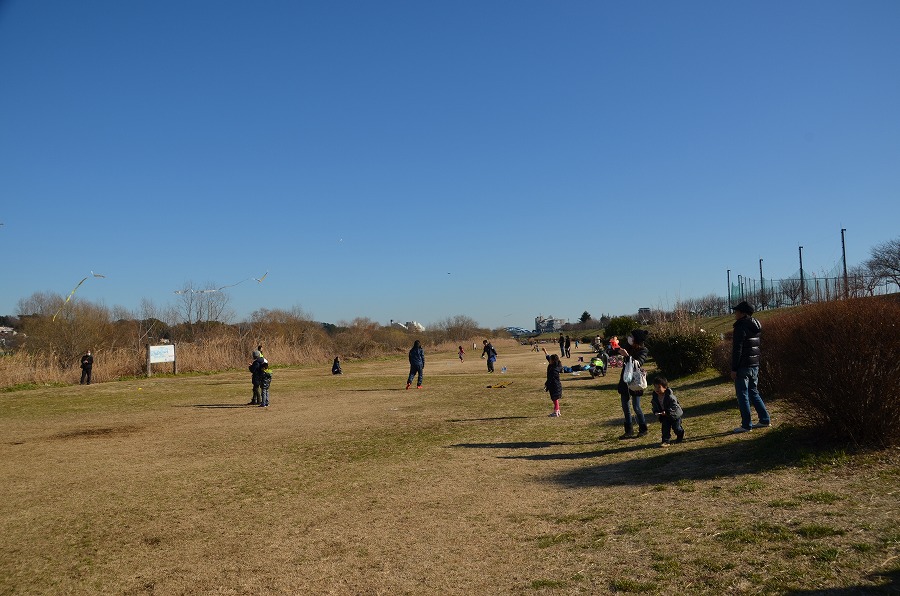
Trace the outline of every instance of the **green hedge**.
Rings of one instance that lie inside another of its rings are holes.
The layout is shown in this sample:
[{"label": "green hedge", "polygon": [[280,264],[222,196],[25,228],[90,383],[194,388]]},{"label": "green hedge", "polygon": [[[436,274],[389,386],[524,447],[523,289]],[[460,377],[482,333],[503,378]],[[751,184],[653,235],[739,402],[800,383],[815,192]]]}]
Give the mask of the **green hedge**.
[{"label": "green hedge", "polygon": [[652,333],[648,339],[647,344],[650,351],[660,370],[668,377],[675,378],[699,372],[713,366],[713,356],[716,348],[720,341],[718,335],[706,333],[699,330],[694,331],[661,329]]}]

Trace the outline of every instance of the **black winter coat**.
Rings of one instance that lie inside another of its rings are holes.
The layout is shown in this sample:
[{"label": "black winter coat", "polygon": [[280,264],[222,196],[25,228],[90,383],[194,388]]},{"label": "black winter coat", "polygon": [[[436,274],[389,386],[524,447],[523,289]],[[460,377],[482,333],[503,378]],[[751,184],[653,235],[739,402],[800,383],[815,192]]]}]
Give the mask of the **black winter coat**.
[{"label": "black winter coat", "polygon": [[745,316],[734,323],[731,370],[736,372],[739,368],[754,367],[759,367],[761,354],[760,347],[761,323],[753,317]]},{"label": "black winter coat", "polygon": [[552,400],[560,399],[562,395],[562,387],[560,378],[560,374],[562,370],[562,366],[556,366],[551,363],[549,363],[547,367],[547,378],[545,382],[545,390],[548,391]]}]

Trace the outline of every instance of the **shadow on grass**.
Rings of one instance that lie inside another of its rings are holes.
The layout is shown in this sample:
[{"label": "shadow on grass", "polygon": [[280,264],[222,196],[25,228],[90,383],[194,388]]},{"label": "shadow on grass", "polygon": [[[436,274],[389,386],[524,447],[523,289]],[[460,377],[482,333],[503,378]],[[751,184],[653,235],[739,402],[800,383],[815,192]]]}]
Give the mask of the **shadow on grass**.
[{"label": "shadow on grass", "polygon": [[873,582],[888,580],[886,582],[876,586],[866,585],[859,585],[846,587],[826,589],[798,590],[792,590],[783,593],[787,596],[849,596],[895,594],[900,594],[900,569],[896,569],[885,573],[875,573],[868,576]]},{"label": "shadow on grass", "polygon": [[700,417],[715,413],[731,410],[737,410],[737,403],[735,398],[730,397],[725,399],[690,406],[682,404],[685,418],[694,417]]},{"label": "shadow on grass", "polygon": [[[680,480],[706,480],[724,476],[755,474],[779,467],[797,465],[805,459],[812,448],[806,449],[800,447],[812,445],[812,436],[806,431],[784,427],[735,438],[732,442],[702,448],[684,449],[684,445],[674,445],[669,449],[659,449],[656,444],[614,448],[576,454],[565,454],[510,457],[520,459],[591,459],[633,451],[645,450],[653,454],[644,457],[595,465],[562,473],[549,480],[567,487],[641,485],[654,485]],[[699,437],[690,437],[686,443],[724,436],[731,433],[718,433]]]},{"label": "shadow on grass", "polygon": [[447,421],[452,423],[467,422],[473,422],[492,421],[509,420],[522,419],[526,419],[530,417],[524,416],[505,416],[503,417],[475,418],[469,419],[450,419]]},{"label": "shadow on grass", "polygon": [[698,389],[702,389],[714,387],[721,385],[732,385],[732,381],[717,376],[712,378],[700,380],[692,383],[682,385],[677,382],[677,379],[671,381],[671,386],[673,390],[677,392]]},{"label": "shadow on grass", "polygon": [[[527,441],[525,442],[484,443],[465,443],[450,445],[450,448],[492,449],[540,449],[558,446],[570,446],[594,444],[598,441],[568,442],[546,441]],[[524,459],[530,459],[529,456]]]},{"label": "shadow on grass", "polygon": [[176,405],[172,407],[180,407],[203,408],[243,408],[258,407],[258,404],[251,404],[244,403],[240,404],[200,404],[180,405]]},{"label": "shadow on grass", "polygon": [[[812,431],[808,429],[782,427],[763,431],[757,431],[750,435],[735,436],[733,441],[694,449],[686,448],[690,444],[733,435],[727,432],[687,437],[683,444],[676,444],[668,449],[660,449],[657,443],[623,441],[615,447],[572,453],[545,453],[522,455],[502,455],[497,458],[537,461],[595,460],[628,454],[646,454],[621,461],[593,465],[552,476],[548,480],[568,487],[640,485],[654,485],[680,480],[700,480],[760,473],[774,468],[807,464],[810,455],[818,452]],[[553,447],[597,444],[601,441],[568,442],[524,441],[523,442],[467,443],[449,445],[453,448],[490,449],[544,449]]]}]

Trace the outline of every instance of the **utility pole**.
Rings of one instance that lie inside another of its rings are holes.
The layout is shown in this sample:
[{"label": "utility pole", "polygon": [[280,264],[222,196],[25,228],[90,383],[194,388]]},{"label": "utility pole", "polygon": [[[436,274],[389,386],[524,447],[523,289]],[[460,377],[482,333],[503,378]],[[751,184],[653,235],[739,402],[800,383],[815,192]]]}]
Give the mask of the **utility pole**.
[{"label": "utility pole", "polygon": [[767,303],[765,291],[763,272],[763,259],[761,258],[759,259],[760,279],[760,298],[761,308],[765,310],[766,303]]},{"label": "utility pole", "polygon": [[732,306],[731,302],[732,302],[731,292],[730,269],[727,269],[727,277],[728,291],[726,295],[727,296],[726,301],[726,307],[730,308]]},{"label": "utility pole", "polygon": [[802,255],[802,251],[803,247],[799,245],[799,252],[800,274],[800,300],[801,304],[805,303],[805,284],[803,266]]},{"label": "utility pole", "polygon": [[844,295],[845,299],[849,298],[849,285],[847,265],[845,243],[845,235],[846,229],[842,228],[841,231],[842,253],[843,266],[844,288]]}]

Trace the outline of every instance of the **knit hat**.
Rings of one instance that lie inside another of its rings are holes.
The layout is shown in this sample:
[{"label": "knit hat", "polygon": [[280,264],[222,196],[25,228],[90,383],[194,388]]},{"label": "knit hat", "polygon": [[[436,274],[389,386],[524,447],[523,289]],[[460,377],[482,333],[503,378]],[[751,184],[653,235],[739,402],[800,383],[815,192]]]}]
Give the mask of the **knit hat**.
[{"label": "knit hat", "polygon": [[752,315],[754,313],[754,309],[745,301],[743,301],[738,304],[732,307],[731,309],[748,315]]},{"label": "knit hat", "polygon": [[634,343],[643,344],[646,340],[650,333],[646,330],[640,329],[634,329],[631,333]]}]

